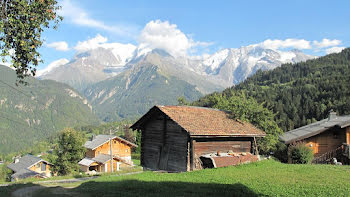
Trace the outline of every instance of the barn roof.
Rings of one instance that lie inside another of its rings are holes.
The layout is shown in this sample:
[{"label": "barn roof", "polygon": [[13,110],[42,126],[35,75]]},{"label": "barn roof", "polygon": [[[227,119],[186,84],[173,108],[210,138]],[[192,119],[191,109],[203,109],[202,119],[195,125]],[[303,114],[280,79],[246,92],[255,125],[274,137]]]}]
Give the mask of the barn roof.
[{"label": "barn roof", "polygon": [[123,142],[131,146],[137,147],[137,145],[129,141],[117,136],[113,135],[97,135],[92,141],[88,141],[83,145],[88,149],[89,149],[93,150],[106,143],[110,140],[110,138],[114,139],[118,139],[118,140]]},{"label": "barn roof", "polygon": [[21,157],[17,163],[12,163],[7,166],[9,168],[15,172],[17,172],[23,169],[26,169],[32,166],[41,161],[45,161],[47,164],[48,162],[38,157],[31,155],[26,155],[22,157]]},{"label": "barn roof", "polygon": [[252,136],[261,137],[266,135],[262,130],[258,129],[249,123],[237,121],[229,118],[229,114],[219,110],[210,108],[187,106],[155,106],[133,125],[132,124],[131,128],[136,129],[141,129],[146,122],[151,119],[153,115],[160,111],[166,115],[175,122],[192,136]]},{"label": "barn roof", "polygon": [[332,111],[329,117],[330,118],[324,119],[319,121],[299,128],[286,132],[282,135],[281,134],[280,139],[284,142],[288,144],[292,142],[305,139],[314,136],[327,130],[330,128],[335,127],[344,128],[350,126],[350,115],[346,116],[338,116],[333,112]]}]

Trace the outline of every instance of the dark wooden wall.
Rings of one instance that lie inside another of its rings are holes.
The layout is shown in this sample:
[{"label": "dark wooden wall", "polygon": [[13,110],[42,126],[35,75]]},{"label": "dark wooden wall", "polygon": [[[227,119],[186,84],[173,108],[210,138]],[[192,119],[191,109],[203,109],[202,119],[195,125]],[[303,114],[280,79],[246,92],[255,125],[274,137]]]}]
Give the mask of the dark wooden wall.
[{"label": "dark wooden wall", "polygon": [[154,170],[179,171],[187,171],[188,138],[188,134],[179,126],[165,115],[161,113],[157,113],[145,125],[142,131],[141,160],[141,165],[146,168]]},{"label": "dark wooden wall", "polygon": [[218,153],[216,152],[219,151],[223,153],[227,153],[228,151],[239,152],[251,152],[251,139],[237,139],[223,138],[222,137],[220,141],[208,138],[204,141],[200,141],[196,140],[196,141],[193,146],[194,146],[194,152],[196,156],[200,156],[204,154],[214,153]]}]

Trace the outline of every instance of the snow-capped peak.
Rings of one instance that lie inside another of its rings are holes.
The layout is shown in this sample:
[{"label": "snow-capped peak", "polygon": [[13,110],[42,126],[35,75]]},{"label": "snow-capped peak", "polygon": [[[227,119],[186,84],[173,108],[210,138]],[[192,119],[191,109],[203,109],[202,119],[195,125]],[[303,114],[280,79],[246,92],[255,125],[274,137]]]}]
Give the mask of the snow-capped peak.
[{"label": "snow-capped peak", "polygon": [[215,53],[203,61],[203,64],[210,67],[212,71],[218,68],[223,62],[227,57],[229,53],[229,49],[224,49]]},{"label": "snow-capped peak", "polygon": [[64,59],[59,59],[55,61],[54,61],[47,66],[46,68],[39,70],[36,72],[36,76],[39,77],[44,75],[48,73],[54,69],[59,67],[68,63],[69,61],[68,59],[62,58]]}]

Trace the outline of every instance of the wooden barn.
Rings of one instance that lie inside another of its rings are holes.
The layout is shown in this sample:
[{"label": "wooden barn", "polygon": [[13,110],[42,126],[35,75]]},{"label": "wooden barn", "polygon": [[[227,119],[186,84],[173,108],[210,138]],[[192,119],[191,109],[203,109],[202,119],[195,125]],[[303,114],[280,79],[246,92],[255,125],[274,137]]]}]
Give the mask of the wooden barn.
[{"label": "wooden barn", "polygon": [[178,172],[195,170],[207,167],[218,167],[239,164],[258,160],[255,149],[256,142],[255,137],[264,137],[265,133],[248,123],[240,122],[230,119],[228,114],[219,110],[208,108],[185,106],[154,106],[130,128],[142,131],[141,148],[141,164],[145,169],[154,170],[161,170]]},{"label": "wooden barn", "polygon": [[350,157],[349,153],[350,135],[350,116],[337,116],[336,112],[330,112],[329,117],[325,119],[319,121],[296,129],[289,131],[280,136],[280,140],[288,145],[297,142],[302,142],[312,149],[314,154],[314,158],[313,163],[329,163],[331,159],[336,158],[340,161],[347,163]]}]

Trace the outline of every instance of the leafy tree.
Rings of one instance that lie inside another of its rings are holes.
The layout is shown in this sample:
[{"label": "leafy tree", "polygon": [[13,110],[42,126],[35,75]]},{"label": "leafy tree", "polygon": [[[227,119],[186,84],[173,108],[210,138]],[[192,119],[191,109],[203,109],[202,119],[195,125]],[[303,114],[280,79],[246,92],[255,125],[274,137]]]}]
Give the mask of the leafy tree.
[{"label": "leafy tree", "polygon": [[136,143],[138,146],[135,151],[137,153],[141,153],[141,139],[142,135],[141,131],[136,131]]},{"label": "leafy tree", "polygon": [[178,103],[178,105],[190,105],[190,102],[186,100],[187,99],[183,96],[181,97],[180,97],[177,99]]},{"label": "leafy tree", "polygon": [[[278,141],[278,138],[282,131],[274,120],[274,114],[269,110],[262,105],[257,103],[257,101],[252,98],[247,98],[244,94],[232,91],[227,94],[214,94],[206,98],[209,103],[210,103],[211,107],[219,109],[226,111],[230,113],[232,118],[241,120],[242,121],[250,122],[258,128],[266,132],[266,137],[258,140],[258,147],[262,153],[267,153],[274,150],[275,146]],[[198,104],[197,102],[193,104]]]},{"label": "leafy tree", "polygon": [[7,169],[7,163],[0,165],[0,181],[9,181],[11,180],[11,176],[12,172],[8,167]]},{"label": "leafy tree", "polygon": [[42,46],[43,42],[41,35],[45,28],[50,28],[50,22],[53,21],[55,25],[53,26],[56,30],[58,22],[64,19],[60,16],[57,16],[57,10],[60,9],[56,0],[2,0],[0,3],[0,48],[2,59],[5,62],[6,57],[10,56],[12,65],[15,69],[20,83],[24,83],[23,78],[31,74],[34,76],[36,72],[36,67],[40,61],[42,63],[38,49]]},{"label": "leafy tree", "polygon": [[60,175],[65,175],[70,174],[74,171],[78,171],[79,167],[78,162],[84,157],[85,153],[85,149],[83,146],[85,139],[83,135],[75,130],[70,128],[66,128],[60,133],[57,146],[55,147],[53,152],[54,156],[51,156],[50,160],[54,165],[53,170]]}]

